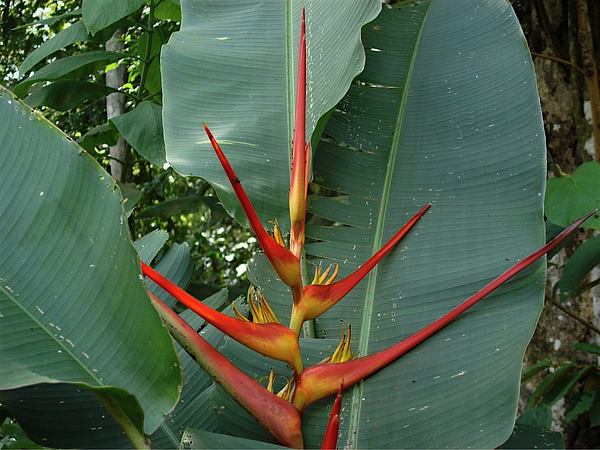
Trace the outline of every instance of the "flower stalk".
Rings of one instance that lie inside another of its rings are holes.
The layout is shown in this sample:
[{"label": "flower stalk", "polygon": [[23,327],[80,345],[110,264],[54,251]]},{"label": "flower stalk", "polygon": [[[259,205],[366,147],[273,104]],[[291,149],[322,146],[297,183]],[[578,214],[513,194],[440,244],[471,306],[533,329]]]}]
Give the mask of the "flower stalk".
[{"label": "flower stalk", "polygon": [[288,328],[278,323],[255,323],[233,318],[210,308],[142,262],[142,273],[153,281],[183,304],[221,331],[251,349],[273,359],[285,362],[291,367],[294,373],[300,373],[303,369],[303,365],[297,336]]}]

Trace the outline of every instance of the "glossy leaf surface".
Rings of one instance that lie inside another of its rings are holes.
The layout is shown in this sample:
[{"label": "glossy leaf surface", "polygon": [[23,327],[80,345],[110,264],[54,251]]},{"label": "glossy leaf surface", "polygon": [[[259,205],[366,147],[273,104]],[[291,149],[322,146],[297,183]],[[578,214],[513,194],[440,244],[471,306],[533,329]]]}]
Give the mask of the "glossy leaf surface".
[{"label": "glossy leaf surface", "polygon": [[192,0],[182,2],[182,30],[174,34],[163,50],[161,60],[164,95],[164,120],[167,160],[180,174],[201,176],[215,185],[226,208],[244,224],[245,218],[201,125],[203,121],[209,126],[242,182],[264,225],[276,219],[286,228],[287,217],[291,142],[293,131],[296,63],[302,5],[306,6],[308,55],[307,92],[307,137],[311,135],[318,119],[341,99],[353,78],[363,67],[364,55],[360,40],[360,26],[375,18],[381,7],[381,2],[373,0],[268,1],[226,1],[212,2]]},{"label": "glossy leaf surface", "polygon": [[[312,196],[308,211],[335,226],[307,226],[307,236],[316,240],[306,248],[313,260],[340,264],[340,278],[350,273],[382,246],[413,214],[430,201],[433,206],[395,250],[341,302],[314,322],[316,337],[339,338],[340,321],[353,326],[354,350],[365,356],[392,345],[443,315],[519,260],[544,244],[542,213],[545,171],[544,132],[532,65],[518,22],[508,2],[491,0],[484,2],[435,1],[384,9],[377,19],[363,28],[363,42],[367,51],[366,68],[332,115],[326,129],[328,139],[319,143],[314,162],[314,184],[339,192],[337,197]],[[539,262],[407,355],[356,387],[344,404],[338,447],[364,448],[496,447],[513,431],[522,357],[542,306],[544,282],[544,262]],[[290,307],[289,293],[275,285],[268,298],[276,314]],[[252,273],[252,281],[271,286],[272,272],[264,271]],[[305,425],[312,422],[321,412],[316,406],[305,413]],[[304,436],[308,445],[319,446],[319,440]],[[326,419],[318,427],[324,432]]]},{"label": "glossy leaf surface", "polygon": [[[383,10],[377,20],[363,28],[363,43],[368,50],[366,68],[332,116],[325,131],[336,143],[322,142],[317,151],[314,170],[316,183],[344,194],[341,198],[314,197],[309,210],[342,226],[308,229],[307,235],[323,240],[309,247],[308,252],[341,264],[341,277],[362,263],[427,202],[433,205],[411,233],[354,291],[315,324],[317,336],[338,332],[340,318],[351,325],[361,356],[376,352],[417,331],[483,287],[488,281],[544,243],[542,216],[545,154],[542,121],[531,62],[519,24],[509,4],[503,1],[465,2],[434,1]],[[503,442],[513,429],[522,357],[542,306],[544,279],[543,263],[539,263],[404,357],[354,389],[341,425],[344,438],[339,445],[361,448],[495,447]]]},{"label": "glossy leaf surface", "polygon": [[112,388],[135,396],[145,414],[143,429],[152,432],[176,403],[181,379],[178,362],[171,339],[150,303],[142,283],[138,257],[132,245],[119,191],[113,180],[93,159],[55,127],[4,91],[0,99],[0,187],[4,193],[0,199],[0,248],[4,257],[0,260],[0,350],[3,360],[0,369],[0,389],[8,390],[41,383],[73,383],[94,388]]}]

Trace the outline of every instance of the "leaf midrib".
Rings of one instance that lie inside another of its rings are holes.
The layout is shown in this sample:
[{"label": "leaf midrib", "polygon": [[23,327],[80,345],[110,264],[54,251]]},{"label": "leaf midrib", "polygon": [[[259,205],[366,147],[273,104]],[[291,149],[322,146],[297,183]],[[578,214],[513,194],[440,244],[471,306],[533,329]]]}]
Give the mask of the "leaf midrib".
[{"label": "leaf midrib", "polygon": [[[428,9],[424,16],[418,35],[415,41],[415,45],[402,95],[391,148],[390,155],[384,180],[377,223],[373,240],[373,255],[382,245],[383,233],[396,159],[398,153],[400,132],[402,128],[406,103],[414,67],[423,30],[427,17]],[[373,310],[374,296],[377,280],[378,265],[369,274],[367,281],[367,286],[362,317],[359,356],[367,356],[369,343],[371,321]],[[363,381],[354,388],[351,402],[352,406],[349,422],[348,442],[350,448],[357,448],[363,393]]]}]

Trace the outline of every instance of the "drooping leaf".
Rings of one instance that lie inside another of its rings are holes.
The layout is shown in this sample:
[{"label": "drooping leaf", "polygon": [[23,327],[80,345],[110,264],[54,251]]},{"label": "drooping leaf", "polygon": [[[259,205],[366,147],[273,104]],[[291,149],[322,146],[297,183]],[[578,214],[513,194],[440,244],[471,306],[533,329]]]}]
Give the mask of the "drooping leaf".
[{"label": "drooping leaf", "polygon": [[202,176],[215,186],[226,209],[244,224],[245,218],[201,125],[204,121],[210,128],[234,167],[265,225],[276,219],[286,229],[291,145],[294,120],[295,77],[301,10],[306,5],[308,58],[307,89],[307,136],[311,136],[318,119],[339,101],[353,78],[363,68],[364,54],[360,41],[360,26],[376,17],[382,3],[374,0],[323,0],[310,2],[269,0],[265,2],[252,0],[244,2],[223,1],[207,3],[199,1],[182,2],[182,30],[173,34],[162,52],[165,138],[168,162],[181,174]]},{"label": "drooping leaf", "polygon": [[107,27],[125,17],[133,13],[140,8],[144,4],[143,0],[83,0],[82,5],[82,15],[83,21],[89,33],[93,36],[99,31]]},{"label": "drooping leaf", "polygon": [[[126,448],[132,446],[119,425],[91,391],[79,386],[60,383],[29,386],[8,391],[0,391],[0,401],[9,408],[18,419],[20,424],[32,440],[47,447],[62,448]],[[136,408],[135,399],[130,398]]]},{"label": "drooping leaf", "polygon": [[[574,220],[580,212],[585,211],[584,215],[600,207],[600,164],[596,162],[587,162],[579,166],[575,172],[571,175],[549,179],[547,183],[545,206],[545,213],[549,220],[556,224],[564,227]],[[586,228],[600,229],[600,219],[596,216],[586,222]]]},{"label": "drooping leaf", "polygon": [[43,67],[32,75],[17,85],[14,90],[15,95],[22,98],[26,95],[30,87],[35,83],[45,81],[56,81],[66,79],[73,79],[88,75],[112,62],[114,62],[128,56],[120,53],[101,50],[94,50],[59,59]]},{"label": "drooping leaf", "polygon": [[172,341],[150,303],[140,278],[141,274],[137,255],[132,246],[118,188],[110,177],[89,155],[57,129],[3,90],[0,103],[0,186],[5,194],[0,197],[0,248],[4,256],[0,261],[0,349],[3,358],[0,367],[0,390],[10,390],[41,383],[75,383],[93,388],[112,388],[115,400],[134,395],[144,415],[144,431],[152,433],[176,403],[181,376]]},{"label": "drooping leaf", "polygon": [[136,108],[129,112],[115,117],[111,119],[112,124],[116,127],[125,140],[141,155],[146,159],[157,166],[161,167],[166,163],[162,121],[162,107],[154,102],[148,101],[143,101]]},{"label": "drooping leaf", "polygon": [[78,80],[63,80],[51,83],[36,90],[26,97],[24,101],[28,105],[33,108],[37,108],[42,106],[46,106],[59,111],[65,111],[73,109],[85,101],[106,96],[116,90],[104,85]]},{"label": "drooping leaf", "polygon": [[581,281],[596,265],[600,263],[600,236],[595,236],[582,243],[566,262],[560,279],[556,284],[553,289],[555,293],[560,295],[561,301],[565,301],[569,297],[573,295],[578,291]]},{"label": "drooping leaf", "polygon": [[[80,20],[65,28],[38,47],[25,58],[19,69],[20,76],[23,76],[38,63],[54,53],[75,43],[86,41],[103,42],[109,39],[118,25],[117,24],[99,35],[93,37],[88,34],[83,21]],[[65,15],[58,17],[64,17]]]}]

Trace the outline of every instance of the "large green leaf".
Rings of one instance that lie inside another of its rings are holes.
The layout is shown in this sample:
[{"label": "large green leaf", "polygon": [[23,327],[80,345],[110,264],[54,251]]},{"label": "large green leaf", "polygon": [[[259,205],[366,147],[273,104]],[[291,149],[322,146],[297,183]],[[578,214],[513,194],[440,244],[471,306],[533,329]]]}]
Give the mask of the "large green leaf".
[{"label": "large green leaf", "polygon": [[246,222],[202,127],[202,121],[208,125],[226,153],[265,224],[276,219],[285,225],[287,219],[290,155],[294,117],[295,79],[301,8],[306,5],[308,60],[307,87],[307,137],[311,135],[318,119],[341,99],[353,78],[364,66],[364,53],[360,44],[360,27],[375,17],[382,5],[379,0],[260,1],[256,0],[241,2],[232,0],[213,2],[189,0],[182,2],[182,20],[181,31],[174,33],[162,53],[165,142],[168,162],[181,174],[201,176],[215,185],[225,206],[239,221]]},{"label": "large green leaf", "polygon": [[[314,198],[309,209],[338,226],[311,228],[306,232],[320,241],[308,247],[309,252],[341,264],[342,275],[359,266],[427,202],[433,205],[411,233],[362,284],[315,324],[317,336],[337,331],[340,319],[352,324],[356,350],[363,356],[384,348],[421,329],[485,285],[504,270],[544,243],[542,212],[545,171],[544,133],[532,64],[519,24],[508,2],[500,0],[458,2],[437,0],[383,10],[377,20],[363,28],[363,41],[368,53],[365,69],[332,116],[325,131],[335,142],[322,142],[317,151],[314,168],[316,183],[344,194],[343,198]],[[341,447],[374,448],[494,447],[505,441],[513,430],[522,357],[543,304],[544,264],[540,262],[404,357],[355,388],[345,407]]]},{"label": "large green leaf", "polygon": [[[327,138],[318,147],[314,165],[314,183],[339,193],[337,197],[312,196],[308,210],[333,226],[308,226],[307,235],[316,241],[306,246],[313,259],[340,264],[340,277],[359,267],[427,202],[433,206],[412,232],[370,275],[341,302],[314,322],[316,337],[338,338],[340,321],[353,326],[354,350],[365,356],[392,345],[435,320],[544,242],[542,215],[545,167],[544,133],[531,60],[518,23],[507,1],[465,2],[435,1],[384,9],[379,17],[362,29],[367,58],[365,69],[333,114],[326,129]],[[544,265],[540,262],[410,353],[353,389],[345,401],[339,447],[384,448],[495,447],[505,441],[513,430],[522,358],[543,303]],[[256,270],[250,272],[251,281],[265,285],[265,293],[278,315],[290,310],[291,302],[285,288],[273,283],[274,273],[264,269],[264,258],[257,258]],[[304,431],[312,424],[324,433],[326,404],[309,407],[304,416]],[[319,439],[305,433],[307,446],[318,446]]]},{"label": "large green leaf", "polygon": [[120,401],[130,394],[135,397],[145,415],[143,428],[147,433],[155,430],[177,401],[181,376],[172,341],[149,302],[142,282],[137,254],[132,246],[119,191],[115,183],[93,159],[55,127],[3,90],[0,100],[0,187],[3,193],[0,199],[0,280],[0,355],[0,390],[9,390],[41,383],[73,383],[109,392],[124,410],[130,409],[130,400]]},{"label": "large green leaf", "polygon": [[[347,298],[314,322],[317,337],[338,338],[340,321],[353,326],[354,351],[365,357],[425,327],[545,242],[542,215],[545,169],[544,132],[531,59],[517,19],[506,0],[466,1],[432,0],[386,8],[362,30],[366,54],[365,70],[333,113],[314,161],[314,183],[341,194],[335,198],[312,196],[309,211],[333,226],[308,226],[307,233],[314,241],[306,247],[312,259],[339,263],[341,278],[359,266],[427,202],[433,206],[412,232]],[[349,392],[344,405],[339,447],[382,448],[497,447],[511,435],[514,423],[522,357],[543,304],[544,266],[542,261],[513,280],[435,336]],[[241,142],[259,144],[252,140],[264,116],[274,131],[282,117],[269,116],[273,106],[254,103],[251,113],[237,99],[256,94],[238,76],[249,61],[257,60],[270,69],[277,62],[239,43],[232,54],[217,46],[230,39],[229,31],[203,38],[205,26],[225,30],[225,18],[254,16],[238,5],[218,17],[210,16],[213,6],[191,4],[183,9],[185,34],[175,35],[163,55],[163,66],[176,68],[181,78],[165,72],[165,123],[167,158],[176,168],[180,162],[192,174],[197,166],[215,166],[202,149],[205,140],[196,122],[203,120],[195,110],[222,106],[217,123],[222,123],[223,146],[245,186],[273,186],[279,199],[287,197],[287,184],[276,179],[285,165],[288,145],[279,147],[281,165],[259,163]],[[291,300],[258,259],[257,268],[249,277],[263,286],[275,312],[291,308]],[[307,446],[318,446],[325,429],[327,401],[307,409],[303,419]],[[255,192],[253,199],[264,219],[272,218],[274,208],[265,206]],[[197,29],[186,29],[186,13],[212,19],[211,23],[198,20]],[[181,90],[183,79],[202,78],[200,85]],[[218,97],[214,80],[218,80],[227,95]],[[315,340],[325,353],[331,341]],[[260,31],[272,33],[267,19]],[[215,64],[227,55],[228,67]],[[315,71],[320,60],[312,60],[310,71]],[[241,426],[242,420],[219,421]],[[254,28],[238,27],[251,36]],[[281,120],[288,134],[289,120]]]}]

